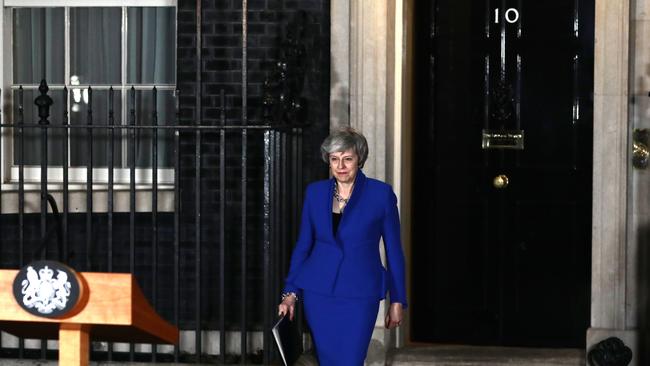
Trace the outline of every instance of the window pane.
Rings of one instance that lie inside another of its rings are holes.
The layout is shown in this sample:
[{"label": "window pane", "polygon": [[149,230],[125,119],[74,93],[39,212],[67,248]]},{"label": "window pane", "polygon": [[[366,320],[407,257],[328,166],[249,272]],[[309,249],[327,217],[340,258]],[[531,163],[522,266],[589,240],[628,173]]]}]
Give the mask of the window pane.
[{"label": "window pane", "polygon": [[13,76],[14,84],[38,84],[43,78],[50,84],[63,84],[64,80],[64,8],[15,8],[13,14]]},{"label": "window pane", "polygon": [[121,8],[70,8],[71,62],[71,84],[121,84]]},{"label": "window pane", "polygon": [[[153,144],[153,133],[151,129],[145,130],[137,130],[136,143],[136,166],[143,168],[151,168],[152,164]],[[167,90],[158,90],[157,100],[158,126],[175,125],[175,97],[173,91]],[[136,125],[153,125],[153,90],[138,90],[136,93]],[[174,134],[173,130],[165,129],[158,130],[158,144],[157,148],[158,156],[158,168],[165,168],[173,166],[173,138]],[[129,163],[131,158],[130,152],[132,147],[129,145],[127,154]],[[129,112],[132,107],[129,95]],[[127,143],[131,144],[131,140]]]},{"label": "window pane", "polygon": [[127,82],[131,84],[149,84],[160,83],[175,84],[175,24],[176,20],[175,7],[148,7],[146,8],[128,8],[128,60],[127,64],[128,70]]},{"label": "window pane", "polygon": [[[42,148],[41,127],[26,127],[23,129],[24,141],[24,158],[23,160],[25,165],[40,165]],[[48,132],[48,137],[47,141],[48,149],[48,164],[53,165],[61,166],[63,161],[63,130],[59,128],[51,128]],[[35,98],[40,94],[36,89],[27,89],[23,91],[24,121],[25,124],[34,124],[39,122],[38,110],[34,103]],[[62,105],[63,97],[61,90],[50,90],[48,94],[52,99],[53,103],[50,109],[49,123],[53,125],[61,125],[63,117],[62,115],[63,111]],[[19,153],[19,139],[18,128],[13,128],[14,142],[14,164],[20,164]],[[19,122],[19,117],[18,113],[19,105],[19,94],[18,90],[14,90],[14,108],[13,115],[15,124]]]},{"label": "window pane", "polygon": [[[71,137],[70,149],[71,167],[86,167],[89,163],[89,148],[88,144],[90,133],[85,129],[72,129],[70,133]],[[90,96],[87,89],[71,89],[70,94],[70,122],[74,125],[87,125]],[[92,166],[97,167],[107,167],[110,148],[108,130],[101,128],[93,128],[92,132]],[[92,125],[108,125],[108,90],[92,90]],[[113,163],[116,168],[121,166],[121,130],[116,130],[114,137]],[[121,124],[121,92],[116,89],[113,102],[115,125]]]}]

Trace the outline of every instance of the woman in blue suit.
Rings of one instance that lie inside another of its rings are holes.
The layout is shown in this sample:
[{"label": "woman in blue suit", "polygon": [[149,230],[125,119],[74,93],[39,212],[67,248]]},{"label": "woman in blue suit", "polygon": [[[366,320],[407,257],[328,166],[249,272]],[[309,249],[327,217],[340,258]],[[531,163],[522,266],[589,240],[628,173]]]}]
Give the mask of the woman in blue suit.
[{"label": "woman in blue suit", "polygon": [[[400,227],[396,196],[388,184],[365,176],[361,170],[368,156],[368,147],[365,137],[350,127],[333,132],[321,145],[322,159],[329,164],[332,179],[314,182],[306,188],[299,236],[294,250],[279,309],[279,314],[288,314],[293,319],[295,303],[299,298],[304,303],[305,315],[311,329],[320,366],[354,366],[363,365],[379,308],[379,303],[389,292],[391,305],[384,322],[387,329],[401,325],[403,311],[407,306],[406,300],[404,259],[400,237]],[[380,238],[383,238],[388,268],[382,266],[379,248]]]}]

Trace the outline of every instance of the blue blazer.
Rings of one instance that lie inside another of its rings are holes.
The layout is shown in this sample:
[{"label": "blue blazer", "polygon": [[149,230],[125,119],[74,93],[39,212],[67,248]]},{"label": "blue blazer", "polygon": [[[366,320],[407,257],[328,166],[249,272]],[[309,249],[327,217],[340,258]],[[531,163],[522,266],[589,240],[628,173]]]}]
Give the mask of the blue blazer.
[{"label": "blue blazer", "polygon": [[[298,239],[292,255],[289,272],[285,282],[284,292],[295,292],[300,295],[300,290],[305,289],[324,294],[346,297],[375,297],[379,300],[384,298],[388,290],[391,302],[399,302],[406,308],[405,270],[404,257],[401,245],[399,216],[396,197],[390,185],[374,179],[367,178],[360,169],[356,176],[351,198],[344,210],[336,235],[333,234],[332,213],[334,178],[311,183],[306,190]],[[380,237],[383,237],[386,252],[387,268],[382,267],[379,247]]]}]

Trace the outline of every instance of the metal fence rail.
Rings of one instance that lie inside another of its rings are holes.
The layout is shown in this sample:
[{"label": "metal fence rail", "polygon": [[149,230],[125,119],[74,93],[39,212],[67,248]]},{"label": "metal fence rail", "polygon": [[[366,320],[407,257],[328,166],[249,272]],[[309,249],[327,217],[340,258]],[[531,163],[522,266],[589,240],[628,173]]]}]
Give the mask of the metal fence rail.
[{"label": "metal fence rail", "polygon": [[[92,87],[88,87],[88,111],[85,125],[69,124],[68,89],[63,89],[63,112],[59,123],[50,123],[51,99],[48,95],[47,83],[42,81],[36,101],[39,118],[37,123],[25,121],[23,88],[17,90],[17,113],[12,124],[1,121],[0,159],[6,166],[17,165],[18,178],[10,182],[7,170],[0,178],[0,210],[18,212],[16,225],[10,218],[14,214],[0,215],[0,228],[5,239],[0,239],[0,254],[6,258],[15,250],[17,254],[12,265],[19,268],[39,256],[52,258],[53,251],[47,249],[50,234],[59,221],[62,241],[54,257],[82,271],[106,270],[110,272],[127,270],[136,274],[152,305],[171,322],[193,335],[193,346],[186,344],[170,349],[153,346],[149,352],[130,344],[126,353],[124,347],[110,344],[93,353],[95,359],[225,363],[270,363],[277,360],[269,330],[275,315],[277,301],[292,242],[296,236],[302,188],[302,128],[298,126],[226,125],[224,91],[221,92],[221,125],[180,124],[179,117],[178,91],[176,95],[176,120],[172,123],[159,124],[157,106],[157,89],[153,89],[153,112],[147,124],[136,120],[135,88],[130,91],[129,119],[125,125],[116,123],[113,105],[114,93],[112,87],[108,92],[106,123],[96,123],[105,117],[93,115]],[[40,213],[26,213],[25,148],[32,148],[25,139],[25,131],[40,131]],[[70,211],[69,152],[71,144],[86,143],[86,210],[81,215]],[[159,134],[172,134],[173,188],[173,212],[159,212],[158,152]],[[115,152],[117,140],[126,143],[129,153],[128,212],[116,212]],[[151,210],[145,213],[138,211],[136,201],[138,193],[137,174],[142,168],[151,172],[150,194]],[[38,356],[26,348],[24,340],[19,340],[16,348],[2,343],[1,352],[3,357],[46,358],[56,356],[42,341]],[[136,149],[138,131],[151,131],[151,167],[137,168]],[[63,131],[61,145],[64,165],[59,166],[48,165],[48,148],[55,130]],[[105,168],[108,180],[100,185],[106,192],[105,212],[94,210],[96,185],[93,172]],[[107,137],[107,165],[98,166],[93,156],[95,137],[104,132]],[[205,168],[204,144],[209,142],[218,144],[218,168]],[[218,193],[218,208],[205,210],[206,185],[215,181],[219,184],[210,191]],[[262,181],[261,201],[249,196],[252,178]],[[262,254],[260,273],[251,272],[250,253]],[[2,145],[13,141],[16,160],[7,163]],[[206,271],[216,271],[216,294],[208,292]],[[148,257],[142,258],[143,248],[138,245],[138,237],[148,231]],[[230,140],[242,143],[239,156],[227,157]],[[218,309],[217,320],[206,320],[202,312],[207,307]],[[239,252],[239,271],[228,270],[229,258]],[[17,208],[6,207],[3,200],[10,194],[17,194]],[[251,149],[261,149],[260,165],[251,165]],[[48,182],[48,171],[61,170],[62,181]],[[251,278],[262,278],[261,291],[251,293]],[[251,348],[251,333],[261,338],[261,352]],[[85,140],[71,139],[71,131],[86,130]],[[229,284],[239,288],[240,298],[228,297]],[[259,231],[262,242],[252,242],[251,230]],[[51,187],[55,186],[62,199],[54,203]],[[150,273],[139,272],[138,263],[146,262]],[[214,237],[202,237],[207,228],[219,233]],[[212,336],[205,339],[202,335],[218,332],[218,348]],[[261,216],[261,227],[252,227],[250,221]],[[262,323],[252,321],[250,314],[262,314]],[[77,258],[74,248],[83,248],[84,258]],[[237,325],[229,320],[237,311],[240,317]],[[7,232],[15,232],[17,240],[7,240]],[[48,194],[53,210],[60,214],[48,212]],[[239,222],[238,231],[228,225],[232,222]],[[240,159],[238,164],[228,163],[228,158]],[[97,238],[97,231],[107,232],[105,237]],[[239,350],[232,346],[239,338]],[[32,247],[45,249],[30,253]],[[193,153],[188,153],[187,146],[193,146]],[[193,259],[187,259],[187,253],[193,253]],[[239,238],[232,237],[232,232],[238,232]],[[231,284],[237,276],[240,282]],[[192,283],[182,278],[194,278]]]}]

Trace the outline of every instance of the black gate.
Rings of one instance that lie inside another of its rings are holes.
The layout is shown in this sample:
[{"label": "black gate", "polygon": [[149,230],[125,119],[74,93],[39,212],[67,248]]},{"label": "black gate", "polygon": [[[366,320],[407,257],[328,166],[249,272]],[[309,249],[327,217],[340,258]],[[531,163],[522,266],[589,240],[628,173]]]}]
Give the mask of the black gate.
[{"label": "black gate", "polygon": [[[141,286],[156,309],[169,321],[194,332],[194,354],[181,353],[180,347],[171,352],[137,352],[133,346],[125,353],[97,345],[93,358],[110,360],[209,361],[218,357],[204,354],[201,334],[218,329],[219,350],[224,350],[229,336],[239,332],[240,346],[239,355],[219,351],[218,360],[222,363],[242,362],[270,362],[272,353],[268,330],[273,319],[290,243],[295,234],[302,189],[301,158],[302,128],[293,126],[234,126],[226,124],[224,109],[221,126],[182,125],[178,122],[159,124],[156,107],[157,91],[153,90],[154,113],[145,121],[136,120],[135,89],[131,91],[130,119],[126,125],[115,123],[113,109],[109,107],[107,123],[98,124],[92,108],[92,88],[88,88],[90,97],[86,125],[68,124],[68,107],[64,105],[61,123],[49,123],[49,110],[52,102],[45,81],[35,102],[39,110],[39,123],[24,122],[24,91],[17,89],[18,112],[15,122],[1,124],[5,136],[13,136],[18,164],[17,192],[4,192],[0,187],[0,197],[17,194],[17,207],[1,207],[5,213],[0,221],[2,266],[15,268],[37,259],[56,259],[69,264],[80,271],[128,272],[136,274]],[[88,144],[86,159],[85,213],[70,212],[69,166],[48,166],[48,147],[52,133],[62,130],[61,149],[67,162],[70,142]],[[40,213],[29,213],[23,158],[26,149],[28,130],[40,133]],[[173,156],[173,210],[159,212],[158,145],[163,136],[171,136]],[[126,143],[129,153],[128,212],[116,211],[115,143],[119,141]],[[142,174],[142,168],[136,168],[135,151],[139,135],[150,130],[152,150],[150,171],[151,179],[145,194],[139,190],[136,174]],[[24,347],[21,339],[18,348],[2,347],[5,357],[53,357],[43,341],[40,351],[35,353]],[[101,132],[107,137],[107,166],[97,166],[93,156],[93,147]],[[226,165],[228,141],[234,141],[241,150],[238,172]],[[217,141],[219,161],[206,164],[202,156],[204,142],[209,139]],[[219,184],[216,207],[206,209],[206,184]],[[256,350],[247,347],[247,332],[262,331],[263,347]],[[105,169],[109,180],[99,187],[92,175],[99,169]],[[142,212],[137,208],[137,194],[150,201],[151,211]],[[75,130],[87,130],[85,142],[68,138]],[[53,170],[61,170],[63,180],[54,184],[47,179]],[[106,202],[97,204],[95,191],[106,190]],[[241,195],[238,208],[228,201],[231,194]],[[251,160],[260,160],[258,152],[262,153],[262,166],[249,166]],[[249,225],[260,225],[259,235],[250,233]],[[239,237],[233,237],[231,227],[239,224]],[[216,280],[217,286],[205,286],[201,281]],[[182,148],[192,145],[194,154],[183,153]],[[108,105],[112,107],[113,89],[108,92]],[[58,201],[54,198],[52,184],[61,195]],[[247,318],[251,312],[261,314],[254,319]],[[101,213],[92,209],[96,206],[105,206]],[[227,299],[233,293],[239,294],[235,301]],[[240,263],[228,263],[237,256]],[[63,101],[69,92],[63,89]]]},{"label": "black gate", "polygon": [[[50,123],[49,109],[52,103],[44,80],[35,103],[38,107],[40,120],[36,123],[24,121],[24,93],[21,87],[16,91],[18,111],[15,122],[2,124],[5,135],[14,137],[18,176],[15,192],[0,191],[0,202],[7,202],[2,196],[17,195],[17,207],[2,207],[3,212],[13,211],[0,218],[2,266],[16,268],[38,258],[58,259],[81,271],[129,272],[136,274],[139,283],[156,309],[169,321],[194,334],[194,353],[180,352],[192,346],[183,345],[170,351],[144,352],[131,346],[128,352],[115,351],[111,345],[94,347],[93,359],[137,360],[234,363],[238,362],[269,363],[273,355],[268,330],[273,320],[288,253],[295,236],[302,189],[302,127],[283,125],[228,126],[223,109],[221,126],[183,125],[178,122],[160,124],[157,115],[157,90],[153,90],[153,113],[149,121],[136,121],[135,88],[130,91],[131,105],[128,124],[116,124],[112,107],[113,89],[109,90],[107,123],[96,123],[102,117],[93,115],[92,88],[88,88],[89,104],[86,125],[68,124],[68,107],[64,105],[60,123]],[[76,131],[85,130],[88,147],[86,159],[85,213],[71,212],[70,198],[69,165],[53,166],[48,164],[48,144],[57,130],[62,132],[61,147],[66,162],[71,143],[81,143],[68,137]],[[41,173],[39,195],[40,213],[29,213],[23,158],[26,148],[36,148],[25,141],[29,131],[38,131]],[[173,189],[169,191],[174,209],[161,212],[158,208],[161,195],[158,180],[158,143],[168,136],[173,146]],[[125,143],[129,152],[128,211],[116,211],[115,142]],[[150,130],[152,150],[151,181],[142,193],[136,174],[142,174],[142,168],[136,168],[135,151],[139,135]],[[56,356],[42,341],[40,352],[26,349],[21,339],[17,348],[2,346],[4,357],[49,358]],[[97,135],[109,136],[102,144],[108,149],[106,166],[96,166],[93,156]],[[201,336],[209,331],[218,331],[218,355],[206,354]],[[219,144],[218,162],[205,163],[202,154],[207,139]],[[227,164],[227,147],[231,140],[240,145],[238,170]],[[255,330],[264,342],[261,348],[251,349],[246,336]],[[230,354],[223,352],[230,337],[239,338],[240,349]],[[99,170],[105,170],[109,180],[99,188],[92,175]],[[151,211],[139,211],[136,194],[151,202]],[[206,184],[218,184],[219,197],[205,196]],[[63,182],[48,182],[53,170],[61,170]],[[106,191],[106,201],[98,205],[95,192],[99,189]],[[233,237],[229,225],[240,225],[239,237]],[[254,320],[247,317],[246,305],[259,315]],[[232,194],[241,195],[238,206],[230,204]],[[206,208],[205,198],[214,202],[216,207]],[[192,155],[181,151],[187,146],[193,147]],[[216,281],[216,286],[202,285],[205,280]],[[261,166],[250,166],[251,160],[262,161]],[[105,205],[106,209],[99,213],[92,208]],[[262,229],[257,231],[249,229],[252,224]],[[69,92],[63,89],[63,101]],[[240,263],[232,263],[232,258],[238,258]]]}]

